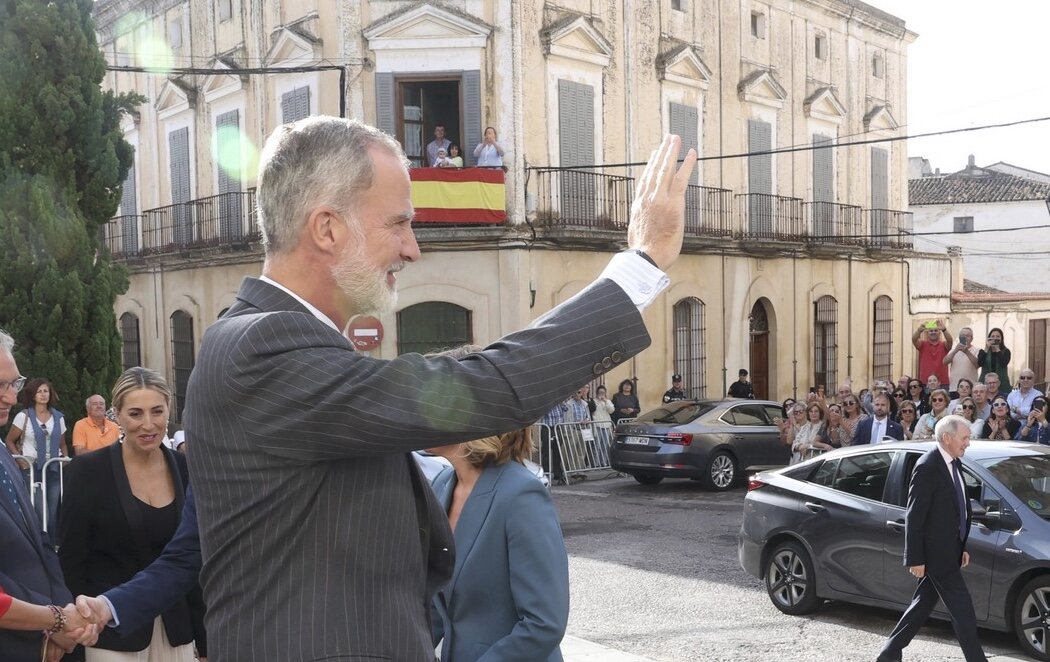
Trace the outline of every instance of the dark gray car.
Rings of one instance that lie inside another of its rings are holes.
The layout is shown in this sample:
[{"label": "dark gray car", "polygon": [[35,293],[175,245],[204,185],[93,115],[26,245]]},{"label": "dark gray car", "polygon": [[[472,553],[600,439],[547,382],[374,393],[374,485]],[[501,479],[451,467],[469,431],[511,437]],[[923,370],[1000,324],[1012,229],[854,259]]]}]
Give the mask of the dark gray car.
[{"label": "dark gray car", "polygon": [[769,401],[732,399],[728,400],[691,400],[669,403],[639,416],[635,421],[618,425],[610,451],[611,467],[618,471],[631,474],[638,482],[647,485],[655,485],[666,477],[695,478],[709,489],[728,490],[744,471],[788,465],[791,450],[780,442],[779,432],[772,419],[781,415],[781,404]]},{"label": "dark gray car", "polygon": [[[739,542],[739,562],[748,573],[763,579],[773,604],[787,615],[813,612],[825,598],[902,610],[907,608],[917,583],[903,565],[905,508],[910,477],[916,461],[935,444],[901,442],[837,450],[787,469],[752,476],[746,498]],[[1042,661],[1050,658],[1050,447],[1024,443],[979,441],[969,446],[963,459],[964,477],[973,510],[973,522],[967,547],[971,560],[963,574],[973,598],[979,626],[1015,633],[1026,653]],[[948,619],[942,607],[934,616]]]}]

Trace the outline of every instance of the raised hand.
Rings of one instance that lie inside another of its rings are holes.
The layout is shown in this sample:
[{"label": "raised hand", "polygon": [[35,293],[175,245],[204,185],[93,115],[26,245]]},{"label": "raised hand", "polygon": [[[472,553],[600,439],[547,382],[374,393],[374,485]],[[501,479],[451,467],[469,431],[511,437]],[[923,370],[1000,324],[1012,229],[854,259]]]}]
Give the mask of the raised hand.
[{"label": "raised hand", "polygon": [[674,135],[666,135],[658,149],[652,153],[642,174],[637,183],[628,230],[628,247],[642,251],[649,255],[660,269],[665,270],[676,260],[681,250],[684,232],[684,219],[685,211],[684,198],[689,179],[696,164],[697,156],[695,150],[690,149],[681,167],[676,167],[682,139]]}]

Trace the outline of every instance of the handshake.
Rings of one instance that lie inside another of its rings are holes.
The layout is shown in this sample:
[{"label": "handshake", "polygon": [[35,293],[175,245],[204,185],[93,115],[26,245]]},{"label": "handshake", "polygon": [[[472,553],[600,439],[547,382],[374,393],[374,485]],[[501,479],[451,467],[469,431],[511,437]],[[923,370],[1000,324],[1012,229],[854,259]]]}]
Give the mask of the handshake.
[{"label": "handshake", "polygon": [[100,632],[112,619],[111,611],[107,602],[100,598],[81,595],[75,601],[61,608],[61,619],[55,614],[55,626],[61,628],[49,635],[46,644],[45,660],[49,662],[57,662],[67,653],[72,652],[76,645],[91,646],[96,643]]}]

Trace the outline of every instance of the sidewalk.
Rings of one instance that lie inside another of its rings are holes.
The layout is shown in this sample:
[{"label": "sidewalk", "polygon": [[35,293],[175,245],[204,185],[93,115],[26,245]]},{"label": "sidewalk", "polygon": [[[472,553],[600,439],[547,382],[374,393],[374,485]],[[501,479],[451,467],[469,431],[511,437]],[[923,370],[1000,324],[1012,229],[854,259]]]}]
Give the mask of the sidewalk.
[{"label": "sidewalk", "polygon": [[560,646],[565,662],[650,662],[646,658],[623,652],[566,634]]}]

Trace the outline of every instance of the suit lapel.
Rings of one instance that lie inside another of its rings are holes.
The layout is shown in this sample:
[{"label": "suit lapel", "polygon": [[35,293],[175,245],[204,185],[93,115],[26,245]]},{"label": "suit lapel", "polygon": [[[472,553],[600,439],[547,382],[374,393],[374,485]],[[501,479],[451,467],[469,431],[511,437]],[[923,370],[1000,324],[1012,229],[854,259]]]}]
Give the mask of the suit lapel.
[{"label": "suit lapel", "polygon": [[465,504],[454,531],[457,559],[453,576],[449,586],[449,593],[454,595],[454,588],[490,511],[498,481],[507,465],[489,465],[482,472]]},{"label": "suit lapel", "polygon": [[148,564],[152,561],[149,544],[146,537],[142,511],[135,496],[133,495],[123,462],[121,450],[123,444],[115,443],[106,448],[109,453],[111,469],[119,501],[130,529],[138,558]]}]

